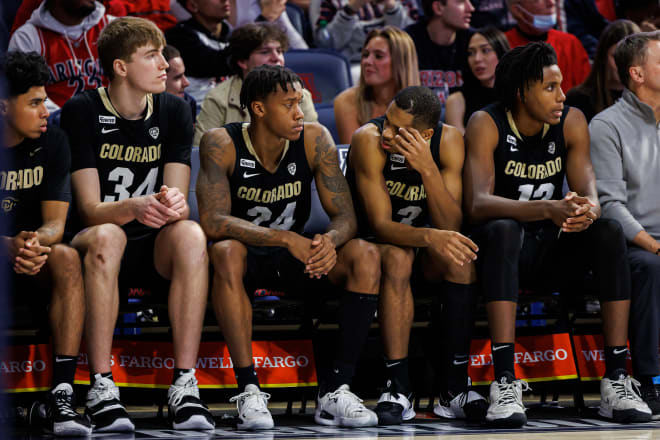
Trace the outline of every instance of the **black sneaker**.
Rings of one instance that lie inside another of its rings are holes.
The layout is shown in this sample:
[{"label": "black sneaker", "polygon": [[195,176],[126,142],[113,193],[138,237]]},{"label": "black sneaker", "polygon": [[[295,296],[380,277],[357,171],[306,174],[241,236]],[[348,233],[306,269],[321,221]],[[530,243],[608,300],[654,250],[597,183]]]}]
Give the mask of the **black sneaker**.
[{"label": "black sneaker", "polygon": [[95,432],[132,432],[136,429],[131,421],[125,407],[121,404],[119,390],[115,384],[111,379],[97,375],[94,384],[88,392],[85,413],[89,416],[93,423]]},{"label": "black sneaker", "polygon": [[388,380],[386,389],[382,393],[374,410],[378,418],[378,425],[397,425],[405,421],[413,419],[416,415],[411,402],[412,398],[412,394],[406,395],[397,391],[396,386],[393,386],[392,382]]},{"label": "black sneaker", "polygon": [[79,414],[75,411],[74,394],[71,385],[67,383],[61,383],[48,394],[47,402],[35,402],[30,409],[28,417],[28,421],[31,426],[39,427],[57,436],[89,436],[92,432],[92,425],[87,417]]},{"label": "black sneaker", "polygon": [[473,423],[479,423],[484,422],[489,405],[485,398],[475,391],[468,389],[455,395],[448,391],[440,393],[439,402],[434,406],[433,413],[440,417],[450,419],[464,419]]},{"label": "black sneaker", "polygon": [[208,408],[200,398],[199,394],[198,383],[195,376],[195,369],[191,369],[190,372],[180,375],[175,382],[170,387],[168,391],[168,416],[174,429],[181,430],[212,430],[215,426],[214,420]]},{"label": "black sneaker", "polygon": [[656,384],[652,384],[648,386],[641,386],[641,396],[644,401],[648,406],[652,413],[652,420],[660,420],[660,391],[659,389],[660,385]]}]

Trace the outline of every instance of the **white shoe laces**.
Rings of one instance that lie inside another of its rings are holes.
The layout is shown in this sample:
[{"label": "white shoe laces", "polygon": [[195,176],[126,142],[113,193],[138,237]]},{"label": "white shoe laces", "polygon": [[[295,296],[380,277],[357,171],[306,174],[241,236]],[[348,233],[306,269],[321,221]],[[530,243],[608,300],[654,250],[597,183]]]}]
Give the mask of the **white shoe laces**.
[{"label": "white shoe laces", "polygon": [[366,410],[366,408],[363,404],[363,400],[353,393],[347,388],[341,387],[334,392],[328,393],[327,397],[337,401],[337,405],[344,408],[345,413],[349,414],[353,414],[355,412],[360,412]]},{"label": "white shoe laces", "polygon": [[106,401],[115,399],[120,400],[120,395],[119,390],[113,381],[107,378],[102,377],[96,380],[92,388],[90,389],[89,393],[95,400],[100,401]]},{"label": "white shoe laces", "polygon": [[[515,382],[510,383],[502,381],[497,383],[498,389],[498,398],[497,405],[518,404],[522,404],[517,395],[515,388]],[[527,391],[531,389],[527,382],[520,380],[522,392]]]},{"label": "white shoe laces", "polygon": [[641,400],[639,388],[641,386],[640,382],[629,376],[615,380],[609,380],[618,398],[625,400],[639,401]]},{"label": "white shoe laces", "polygon": [[58,413],[64,415],[71,417],[76,417],[77,413],[73,410],[72,394],[68,393],[66,390],[62,389],[63,390],[57,390],[54,394],[54,401],[57,408]]},{"label": "white shoe laces", "polygon": [[230,398],[229,402],[237,402],[237,409],[241,412],[245,413],[254,411],[259,412],[268,412],[267,405],[267,401],[271,398],[270,394],[264,392],[260,391],[245,391],[237,395]]},{"label": "white shoe laces", "polygon": [[185,396],[192,396],[199,399],[199,394],[198,383],[194,373],[184,373],[176,381],[176,383],[171,385],[168,395],[169,404],[172,406],[178,406]]}]

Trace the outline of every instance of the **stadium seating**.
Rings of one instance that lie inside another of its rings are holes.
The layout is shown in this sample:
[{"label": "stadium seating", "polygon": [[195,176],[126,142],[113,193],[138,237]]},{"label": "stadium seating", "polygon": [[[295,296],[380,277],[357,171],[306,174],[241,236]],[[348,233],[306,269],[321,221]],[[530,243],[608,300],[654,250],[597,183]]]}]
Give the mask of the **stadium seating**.
[{"label": "stadium seating", "polygon": [[314,103],[318,108],[332,106],[333,100],[337,94],[353,85],[349,61],[342,55],[334,51],[325,49],[318,49],[298,50],[292,49],[285,53],[285,65],[290,68],[302,78],[307,89],[311,92]]},{"label": "stadium seating", "polygon": [[335,120],[334,115],[334,108],[331,106],[322,106],[316,109],[318,115],[318,122],[326,127],[330,132],[332,136],[335,143],[339,143],[339,138]]}]

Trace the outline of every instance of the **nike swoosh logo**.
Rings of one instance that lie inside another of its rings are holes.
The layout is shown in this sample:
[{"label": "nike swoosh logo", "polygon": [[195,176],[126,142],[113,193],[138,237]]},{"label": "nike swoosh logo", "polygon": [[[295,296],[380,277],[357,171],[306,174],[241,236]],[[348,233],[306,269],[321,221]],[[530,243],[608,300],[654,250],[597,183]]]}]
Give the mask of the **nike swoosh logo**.
[{"label": "nike swoosh logo", "polygon": [[402,362],[400,361],[392,363],[388,363],[387,362],[386,367],[390,367],[398,365]]},{"label": "nike swoosh logo", "polygon": [[57,358],[54,360],[58,363],[63,362],[68,362],[76,360],[74,359],[63,359]]},{"label": "nike swoosh logo", "polygon": [[396,166],[392,165],[391,168],[392,171],[401,170],[401,169],[405,169],[408,167],[404,166]]},{"label": "nike swoosh logo", "polygon": [[626,349],[624,349],[618,350],[620,349],[615,349],[613,350],[613,354],[618,355],[623,353],[627,351],[627,347]]},{"label": "nike swoosh logo", "polygon": [[261,173],[257,173],[249,174],[246,172],[244,172],[243,177],[244,178],[248,178],[259,175]]},{"label": "nike swoosh logo", "polygon": [[107,129],[104,126],[101,131],[102,134],[105,134],[113,132],[119,130],[119,128]]},{"label": "nike swoosh logo", "polygon": [[29,156],[32,157],[39,151],[43,148],[41,147],[39,147],[34,150],[30,152],[29,151]]},{"label": "nike swoosh logo", "polygon": [[461,361],[460,362],[456,360],[454,360],[453,363],[455,365],[459,365],[466,364],[470,361],[469,360]]},{"label": "nike swoosh logo", "polygon": [[492,347],[492,351],[496,351],[501,349],[507,347],[506,345],[501,345],[503,346],[496,346]]},{"label": "nike swoosh logo", "polygon": [[510,150],[511,152],[515,152],[519,151],[519,149],[512,146],[511,145]]}]

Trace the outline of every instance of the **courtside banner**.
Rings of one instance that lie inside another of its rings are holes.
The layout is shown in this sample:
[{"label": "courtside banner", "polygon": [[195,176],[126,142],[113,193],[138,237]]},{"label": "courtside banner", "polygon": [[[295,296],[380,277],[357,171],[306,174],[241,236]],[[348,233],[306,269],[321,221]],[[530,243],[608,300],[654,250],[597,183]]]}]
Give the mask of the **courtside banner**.
[{"label": "courtside banner", "polygon": [[[602,335],[574,335],[573,337],[580,375],[580,381],[589,381],[600,380],[605,373],[605,366],[604,345]],[[628,354],[627,367],[628,371],[632,372],[632,367],[630,354]]]},{"label": "courtside banner", "polygon": [[[290,340],[288,341],[256,341],[252,342],[253,352],[253,362],[262,388],[317,386],[316,371],[311,340]],[[118,386],[150,388],[168,388],[171,383],[174,360],[172,342],[114,341],[111,362],[113,377]],[[40,391],[49,389],[52,370],[50,349],[48,345],[9,346],[7,361],[0,362],[0,372],[8,392]],[[231,359],[225,342],[201,342],[199,351],[196,375],[200,388],[236,388],[236,383]],[[89,371],[87,354],[83,347],[79,356],[75,380],[76,384],[89,384]]]},{"label": "courtside banner", "polygon": [[[578,378],[569,333],[535,336],[517,337],[515,343],[514,365],[516,377],[530,382],[569,379],[574,379]],[[494,380],[490,339],[476,339],[472,341],[468,373],[474,385],[483,385],[488,384]]]}]

